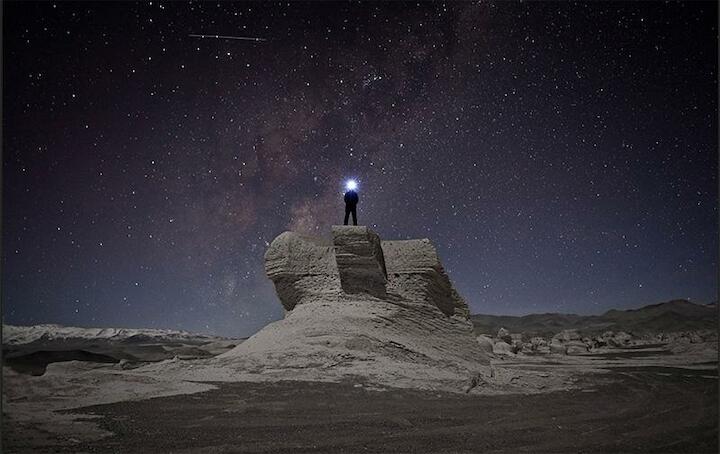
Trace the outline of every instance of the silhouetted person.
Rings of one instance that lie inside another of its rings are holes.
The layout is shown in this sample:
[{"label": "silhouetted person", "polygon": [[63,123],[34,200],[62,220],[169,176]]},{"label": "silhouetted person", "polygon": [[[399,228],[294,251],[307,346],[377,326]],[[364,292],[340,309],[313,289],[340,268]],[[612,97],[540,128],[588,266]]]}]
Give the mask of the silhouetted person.
[{"label": "silhouetted person", "polygon": [[356,206],[359,200],[359,197],[356,191],[351,189],[345,193],[344,197],[345,205],[346,203],[345,212],[344,225],[348,225],[349,215],[352,214],[353,221],[353,225],[357,225],[357,221]]}]

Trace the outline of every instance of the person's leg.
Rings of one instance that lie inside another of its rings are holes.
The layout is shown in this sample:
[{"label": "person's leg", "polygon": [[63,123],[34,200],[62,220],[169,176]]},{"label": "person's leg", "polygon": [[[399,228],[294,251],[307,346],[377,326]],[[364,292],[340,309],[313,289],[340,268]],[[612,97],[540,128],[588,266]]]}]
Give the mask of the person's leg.
[{"label": "person's leg", "polygon": [[357,218],[356,209],[357,208],[353,207],[352,212],[353,223],[356,227],[357,225]]},{"label": "person's leg", "polygon": [[350,211],[346,206],[344,221],[344,225],[348,225],[349,215],[350,215]]}]

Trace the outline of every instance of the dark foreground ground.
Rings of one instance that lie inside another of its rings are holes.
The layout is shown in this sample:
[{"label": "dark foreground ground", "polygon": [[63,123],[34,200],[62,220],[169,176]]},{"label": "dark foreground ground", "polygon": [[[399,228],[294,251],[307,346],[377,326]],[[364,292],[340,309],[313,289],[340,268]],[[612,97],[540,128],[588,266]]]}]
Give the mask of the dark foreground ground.
[{"label": "dark foreground ground", "polygon": [[584,390],[528,395],[475,396],[400,390],[370,391],[347,384],[325,384],[296,382],[219,384],[219,389],[200,394],[170,397],[89,407],[78,409],[76,413],[102,415],[100,425],[116,435],[93,443],[69,444],[67,440],[47,440],[47,446],[28,446],[19,428],[5,427],[3,452],[230,453],[429,453],[433,452],[492,453],[589,453],[593,452],[718,453],[718,385],[716,372],[644,367],[615,369],[612,374],[584,376]]}]

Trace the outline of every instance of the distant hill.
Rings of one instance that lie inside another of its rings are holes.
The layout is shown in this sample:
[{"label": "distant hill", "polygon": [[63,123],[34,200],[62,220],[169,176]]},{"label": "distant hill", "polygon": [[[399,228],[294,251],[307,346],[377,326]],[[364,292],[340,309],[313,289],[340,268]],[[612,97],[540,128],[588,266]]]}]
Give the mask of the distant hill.
[{"label": "distant hill", "polygon": [[225,352],[242,343],[243,339],[230,339],[183,331],[154,329],[104,328],[85,328],[48,324],[29,326],[17,326],[2,324],[2,347],[4,364],[13,368],[16,372],[43,375],[49,363],[68,361],[88,361],[98,363],[117,363],[122,360],[138,366],[141,362],[166,360],[176,357],[183,359],[208,358]]},{"label": "distant hill", "polygon": [[50,341],[61,342],[99,340],[118,342],[142,342],[153,341],[197,343],[210,342],[221,338],[207,335],[190,333],[185,331],[154,329],[102,328],[89,328],[71,327],[54,324],[47,324],[28,326],[3,325],[2,334],[2,345],[16,345],[36,343]]},{"label": "distant hill", "polygon": [[717,304],[702,305],[693,303],[686,300],[673,300],[667,302],[650,305],[638,309],[622,310],[611,310],[601,315],[584,316],[572,314],[547,313],[522,316],[500,316],[480,314],[470,316],[476,333],[495,334],[501,326],[512,332],[521,333],[532,336],[551,336],[564,329],[577,329],[589,335],[603,332],[608,330],[631,332],[638,335],[665,332],[682,331],[718,328]]}]

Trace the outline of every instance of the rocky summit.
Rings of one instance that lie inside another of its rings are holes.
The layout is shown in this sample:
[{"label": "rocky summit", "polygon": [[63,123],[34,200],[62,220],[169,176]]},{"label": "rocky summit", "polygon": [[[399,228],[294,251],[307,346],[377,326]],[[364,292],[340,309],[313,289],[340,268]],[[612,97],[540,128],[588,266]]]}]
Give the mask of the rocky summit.
[{"label": "rocky summit", "polygon": [[489,375],[489,355],[475,340],[466,303],[454,288],[439,259],[435,248],[428,239],[393,241],[382,241],[376,233],[364,226],[332,226],[332,240],[328,241],[291,232],[284,232],[271,243],[265,257],[266,274],[273,281],[279,299],[286,312],[284,319],[270,324],[240,345],[221,356],[225,361],[241,357],[258,373],[284,379],[337,380],[346,377],[357,381],[405,387],[460,389]]}]

